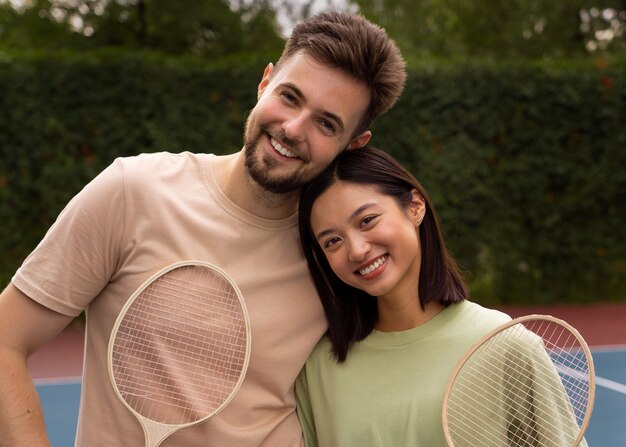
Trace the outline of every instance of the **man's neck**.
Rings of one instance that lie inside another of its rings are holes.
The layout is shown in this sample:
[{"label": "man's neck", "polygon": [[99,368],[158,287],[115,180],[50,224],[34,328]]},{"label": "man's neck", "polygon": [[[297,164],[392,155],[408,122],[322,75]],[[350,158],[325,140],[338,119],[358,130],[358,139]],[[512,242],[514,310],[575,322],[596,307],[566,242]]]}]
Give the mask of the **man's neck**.
[{"label": "man's neck", "polygon": [[245,157],[243,150],[234,154],[216,157],[215,164],[215,172],[218,184],[226,196],[241,208],[259,217],[269,219],[281,219],[293,215],[297,209],[299,193],[295,192],[287,194],[273,194],[262,188],[248,175],[245,165]]}]

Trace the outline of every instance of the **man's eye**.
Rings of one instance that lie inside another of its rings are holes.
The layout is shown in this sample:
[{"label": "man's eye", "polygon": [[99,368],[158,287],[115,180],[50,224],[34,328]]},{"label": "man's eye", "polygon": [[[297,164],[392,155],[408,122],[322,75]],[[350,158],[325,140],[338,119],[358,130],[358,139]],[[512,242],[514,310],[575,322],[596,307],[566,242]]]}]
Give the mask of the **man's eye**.
[{"label": "man's eye", "polygon": [[297,101],[296,97],[290,93],[288,92],[283,92],[281,95],[285,100],[291,103],[296,103]]},{"label": "man's eye", "polygon": [[335,126],[330,122],[326,120],[321,120],[321,125],[327,133],[334,133],[335,131]]}]

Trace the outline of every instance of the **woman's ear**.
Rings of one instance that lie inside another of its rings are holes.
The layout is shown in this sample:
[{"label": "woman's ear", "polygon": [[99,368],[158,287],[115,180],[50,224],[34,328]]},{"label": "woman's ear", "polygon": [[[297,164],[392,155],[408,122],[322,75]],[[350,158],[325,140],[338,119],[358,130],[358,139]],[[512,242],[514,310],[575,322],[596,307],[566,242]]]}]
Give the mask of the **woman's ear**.
[{"label": "woman's ear", "polygon": [[425,215],[426,211],[425,199],[419,192],[416,188],[411,191],[411,201],[408,207],[407,211],[409,217],[416,227],[420,225]]}]

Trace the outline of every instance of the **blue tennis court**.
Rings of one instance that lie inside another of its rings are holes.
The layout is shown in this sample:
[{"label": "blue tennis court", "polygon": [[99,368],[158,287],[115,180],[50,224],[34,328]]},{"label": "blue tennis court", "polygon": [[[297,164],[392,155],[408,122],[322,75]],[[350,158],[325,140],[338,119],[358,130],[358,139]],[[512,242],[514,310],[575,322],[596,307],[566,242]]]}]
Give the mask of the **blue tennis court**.
[{"label": "blue tennis court", "polygon": [[81,388],[80,382],[72,381],[61,381],[56,383],[50,382],[37,384],[37,388],[42,404],[47,427],[51,443],[53,447],[72,447],[74,444]]},{"label": "blue tennis court", "polygon": [[[592,348],[596,372],[596,396],[594,409],[590,424],[586,434],[586,438],[590,447],[613,447],[626,446],[626,347],[616,348]],[[41,381],[36,384],[42,403],[47,426],[53,447],[70,447],[74,445],[74,440],[80,394],[80,383],[75,380],[58,380],[54,381]]]},{"label": "blue tennis court", "polygon": [[586,437],[590,447],[611,447],[626,446],[626,348],[592,349],[596,373],[596,396],[594,409]]}]

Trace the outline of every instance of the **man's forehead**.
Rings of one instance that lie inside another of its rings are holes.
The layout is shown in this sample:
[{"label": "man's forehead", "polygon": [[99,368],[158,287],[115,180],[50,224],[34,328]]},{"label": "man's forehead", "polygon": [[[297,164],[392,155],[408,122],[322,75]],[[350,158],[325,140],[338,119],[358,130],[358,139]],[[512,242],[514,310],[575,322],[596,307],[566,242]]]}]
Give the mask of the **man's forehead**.
[{"label": "man's forehead", "polygon": [[281,86],[292,88],[301,95],[303,100],[309,102],[322,113],[334,115],[341,118],[347,126],[349,124],[345,121],[354,120],[355,114],[357,122],[369,103],[370,92],[366,85],[341,69],[329,66],[315,59],[306,53],[300,52],[283,61],[273,74],[270,83],[270,88],[274,89]]}]

